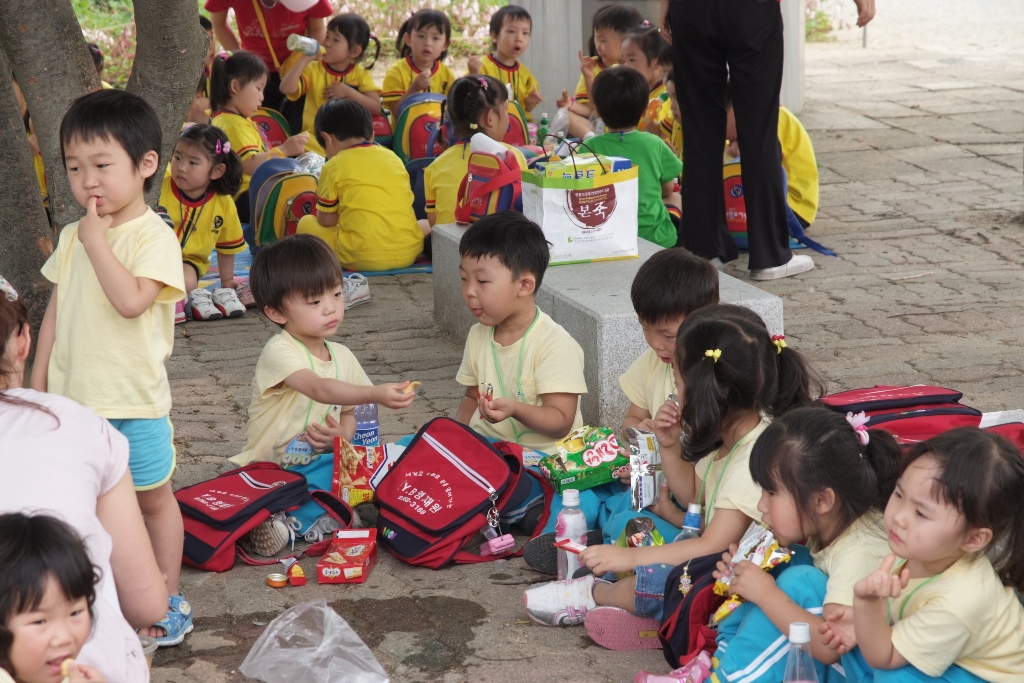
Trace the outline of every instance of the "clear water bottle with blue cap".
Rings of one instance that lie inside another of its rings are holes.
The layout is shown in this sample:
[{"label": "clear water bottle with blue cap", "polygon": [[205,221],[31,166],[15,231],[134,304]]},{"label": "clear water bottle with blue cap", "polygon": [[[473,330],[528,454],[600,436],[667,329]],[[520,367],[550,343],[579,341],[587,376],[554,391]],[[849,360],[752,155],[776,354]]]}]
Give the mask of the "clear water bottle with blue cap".
[{"label": "clear water bottle with blue cap", "polygon": [[683,523],[681,532],[676,536],[675,541],[686,540],[692,538],[699,538],[701,531],[701,507],[699,503],[691,503],[688,507]]}]

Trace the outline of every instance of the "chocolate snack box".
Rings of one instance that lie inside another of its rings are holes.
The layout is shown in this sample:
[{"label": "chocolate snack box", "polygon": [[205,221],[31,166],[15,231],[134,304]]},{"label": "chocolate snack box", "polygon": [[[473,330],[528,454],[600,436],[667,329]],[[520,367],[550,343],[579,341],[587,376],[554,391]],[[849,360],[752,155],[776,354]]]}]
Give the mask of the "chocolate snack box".
[{"label": "chocolate snack box", "polygon": [[584,490],[610,482],[618,478],[619,471],[629,472],[630,459],[620,453],[616,437],[611,429],[603,428],[583,427],[572,432],[557,444],[557,453],[540,458],[539,466],[558,494],[568,489]]}]

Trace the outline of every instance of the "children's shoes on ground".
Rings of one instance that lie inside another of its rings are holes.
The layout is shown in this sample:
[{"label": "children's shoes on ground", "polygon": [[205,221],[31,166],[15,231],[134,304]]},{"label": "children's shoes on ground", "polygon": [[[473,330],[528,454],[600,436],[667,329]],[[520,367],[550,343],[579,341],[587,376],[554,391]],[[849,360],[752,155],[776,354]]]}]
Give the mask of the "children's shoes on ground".
[{"label": "children's shoes on ground", "polygon": [[169,597],[169,609],[164,619],[154,625],[154,628],[164,629],[164,635],[155,639],[159,647],[175,646],[181,643],[187,634],[193,630],[193,620],[191,604],[180,594]]},{"label": "children's shoes on ground", "polygon": [[524,604],[530,618],[538,624],[552,626],[565,626],[582,624],[588,612],[597,607],[593,594],[594,585],[601,580],[591,574],[578,579],[550,582],[533,587],[524,592]]},{"label": "children's shoes on ground", "polygon": [[660,624],[656,619],[635,615],[618,607],[603,606],[588,610],[584,623],[589,636],[599,645],[611,650],[624,651],[631,651],[649,649],[661,649],[662,645],[658,635]]},{"label": "children's shoes on ground", "polygon": [[634,683],[701,683],[711,677],[712,663],[709,653],[701,651],[698,656],[685,665],[666,674],[658,675],[643,671],[637,673],[634,679]]},{"label": "children's shoes on ground", "polygon": [[235,291],[239,300],[245,308],[249,309],[256,308],[256,302],[252,293],[250,285],[246,282],[240,282],[236,288]]},{"label": "children's shoes on ground", "polygon": [[186,322],[187,318],[185,310],[186,305],[186,301],[184,299],[176,303],[174,324],[181,324]]},{"label": "children's shoes on ground", "polygon": [[213,290],[212,298],[215,306],[222,314],[226,318],[235,318],[244,316],[245,308],[233,288],[218,288]]},{"label": "children's shoes on ground", "polygon": [[359,273],[353,273],[343,278],[343,293],[346,310],[358,305],[369,302],[370,298],[370,293],[368,283],[366,277]]},{"label": "children's shoes on ground", "polygon": [[203,289],[195,289],[188,294],[188,306],[191,311],[191,319],[202,321],[217,320],[223,318],[224,314],[216,307],[211,292]]}]

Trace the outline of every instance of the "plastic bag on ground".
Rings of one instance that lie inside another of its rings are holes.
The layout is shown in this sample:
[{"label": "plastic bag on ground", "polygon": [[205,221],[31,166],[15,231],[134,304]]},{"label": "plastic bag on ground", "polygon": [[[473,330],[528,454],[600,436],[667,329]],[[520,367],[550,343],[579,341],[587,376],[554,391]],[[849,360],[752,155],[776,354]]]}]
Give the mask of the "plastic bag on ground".
[{"label": "plastic bag on ground", "polygon": [[273,620],[253,646],[239,668],[243,675],[269,683],[389,683],[388,676],[371,651],[345,621],[322,599],[293,606]]}]

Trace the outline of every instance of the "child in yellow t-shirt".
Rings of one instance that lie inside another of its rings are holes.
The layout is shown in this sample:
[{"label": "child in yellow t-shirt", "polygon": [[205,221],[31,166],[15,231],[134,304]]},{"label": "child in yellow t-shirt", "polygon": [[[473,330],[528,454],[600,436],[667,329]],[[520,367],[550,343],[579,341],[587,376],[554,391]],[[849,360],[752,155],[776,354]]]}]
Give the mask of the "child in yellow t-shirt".
[{"label": "child in yellow t-shirt", "polygon": [[[310,134],[305,149],[324,156],[324,150],[313,133],[315,115],[322,105],[329,100],[349,98],[362,105],[374,116],[382,112],[380,92],[369,71],[380,53],[380,41],[374,36],[365,20],[357,14],[341,14],[331,19],[327,26],[322,52],[314,56],[302,55],[291,69],[281,79],[280,92],[293,102],[306,95],[301,130]],[[364,67],[361,63],[371,39],[376,43],[376,51],[369,65]]]},{"label": "child in yellow t-shirt", "polygon": [[353,99],[330,100],[318,111],[315,121],[316,137],[321,140],[328,158],[321,171],[317,192],[317,214],[303,217],[298,224],[298,232],[318,235],[334,248],[341,263],[351,271],[377,271],[408,267],[423,250],[424,233],[429,233],[429,226],[420,226],[413,209],[413,197],[408,174],[398,157],[389,150],[373,143],[372,119],[368,111]]},{"label": "child in yellow t-shirt", "polygon": [[440,93],[447,96],[455,78],[450,68],[444,64],[451,38],[451,23],[443,12],[431,9],[421,9],[404,22],[398,31],[397,46],[400,58],[386,72],[383,85],[383,100],[392,117],[392,126],[396,123],[402,103],[409,95],[422,92]]},{"label": "child in yellow t-shirt", "polygon": [[525,8],[515,5],[503,6],[493,14],[490,21],[490,33],[493,51],[482,59],[474,55],[468,60],[468,70],[470,75],[482,74],[493,77],[501,82],[511,86],[513,98],[523,109],[529,122],[533,120],[531,112],[543,99],[539,92],[539,84],[529,69],[517,60],[529,46],[532,27],[532,17]]},{"label": "child in yellow t-shirt", "polygon": [[668,70],[665,79],[665,85],[669,100],[663,104],[660,119],[659,135],[668,144],[681,160],[683,159],[683,134],[678,99],[673,70]]},{"label": "child in yellow t-shirt", "polygon": [[[450,147],[435,159],[424,171],[424,192],[428,222],[430,226],[438,224],[454,223],[460,184],[467,174],[470,154],[469,141],[473,134],[479,131],[500,142],[508,128],[507,90],[501,82],[490,76],[477,75],[460,78],[454,83],[445,111],[453,126],[455,135]],[[501,143],[514,154],[521,169],[526,169],[526,159],[519,150],[505,143]]]},{"label": "child in yellow t-shirt", "polygon": [[646,23],[630,31],[623,40],[621,64],[636,69],[646,78],[649,86],[648,105],[637,127],[640,130],[660,135],[661,118],[664,104],[669,98],[666,88],[664,76],[669,64],[661,62],[667,46],[658,29]]}]

